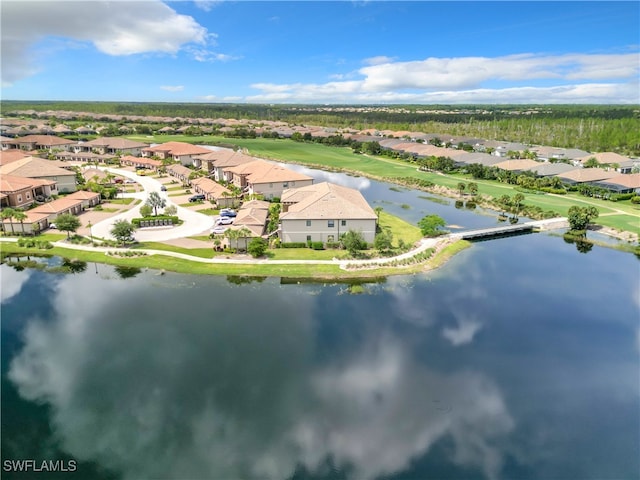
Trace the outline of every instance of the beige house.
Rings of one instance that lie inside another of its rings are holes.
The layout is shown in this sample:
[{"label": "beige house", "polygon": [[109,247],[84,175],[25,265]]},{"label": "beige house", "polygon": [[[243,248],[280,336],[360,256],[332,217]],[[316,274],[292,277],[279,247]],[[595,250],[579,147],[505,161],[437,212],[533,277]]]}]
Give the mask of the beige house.
[{"label": "beige house", "polygon": [[62,150],[67,151],[71,149],[71,147],[77,143],[76,141],[65,139],[52,135],[28,135],[20,138],[4,139],[2,141],[2,149],[16,149],[30,151],[43,150],[47,150],[51,151],[56,150]]},{"label": "beige house", "polygon": [[73,193],[66,196],[65,199],[78,200],[81,202],[82,209],[93,207],[101,203],[101,196],[99,193],[81,190]]},{"label": "beige house", "polygon": [[214,177],[217,182],[222,180],[229,181],[224,177],[223,172],[224,168],[233,167],[256,160],[254,157],[251,157],[239,151],[235,151],[231,149],[223,148],[211,151],[208,153],[194,157],[194,166],[206,171],[209,175]]},{"label": "beige house", "polygon": [[262,195],[267,199],[280,198],[284,190],[290,188],[295,188],[312,185],[313,183],[313,178],[308,176],[285,168],[270,162],[260,160],[257,160],[234,167],[229,168],[225,171],[232,175],[232,183],[243,190],[244,193]]},{"label": "beige house", "polygon": [[366,242],[373,243],[376,233],[377,215],[358,190],[325,182],[314,185],[286,190],[282,195],[283,212],[280,216],[280,238],[282,242],[338,242],[341,235],[350,230],[361,232]]},{"label": "beige house", "polygon": [[149,158],[139,157],[129,155],[121,157],[120,161],[122,165],[133,166],[134,168],[147,169],[154,170],[155,171],[162,167],[162,161]]},{"label": "beige house", "polygon": [[14,218],[2,220],[2,227],[5,232],[21,233],[28,234],[35,234],[47,228],[50,224],[49,220],[50,214],[35,212],[31,210],[23,212],[27,217],[21,223]]},{"label": "beige house", "polygon": [[55,182],[43,179],[21,177],[10,175],[0,175],[0,203],[1,207],[22,208],[27,207],[34,203],[38,197],[42,197],[42,200],[58,193]]},{"label": "beige house", "polygon": [[209,178],[201,177],[195,179],[190,182],[193,190],[196,193],[205,195],[207,200],[214,201],[220,207],[226,207],[231,206],[238,201],[238,198],[234,196],[232,192],[223,186]]},{"label": "beige house", "polygon": [[194,157],[212,152],[211,150],[206,148],[182,142],[168,142],[166,143],[142,149],[141,153],[143,157],[157,156],[161,159],[171,159],[184,165],[194,165]]},{"label": "beige house", "polygon": [[0,175],[10,175],[18,177],[33,178],[38,178],[55,182],[60,193],[73,192],[77,190],[75,172],[61,167],[65,165],[61,162],[48,160],[36,157],[26,157],[1,166],[0,167]]},{"label": "beige house", "polygon": [[108,154],[113,155],[127,155],[140,156],[142,152],[142,149],[148,147],[148,144],[134,141],[125,138],[115,137],[101,137],[85,142],[79,143],[73,147],[76,153],[83,152],[92,152],[104,155]]},{"label": "beige house", "polygon": [[172,176],[177,178],[185,184],[189,184],[189,178],[194,171],[182,165],[178,164],[170,165],[166,168],[167,173]]}]

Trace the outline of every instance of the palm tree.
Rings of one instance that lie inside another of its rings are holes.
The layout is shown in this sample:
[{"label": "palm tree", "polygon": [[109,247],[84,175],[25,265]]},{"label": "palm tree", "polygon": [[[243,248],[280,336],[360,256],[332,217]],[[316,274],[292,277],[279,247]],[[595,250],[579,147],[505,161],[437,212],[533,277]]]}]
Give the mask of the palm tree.
[{"label": "palm tree", "polygon": [[16,210],[13,216],[13,218],[19,221],[21,225],[22,234],[24,235],[25,234],[24,227],[24,223],[23,223],[28,217],[23,211],[17,210]]},{"label": "palm tree", "polygon": [[522,193],[517,193],[514,195],[514,199],[516,211],[515,214],[517,218],[518,215],[520,210],[521,204],[525,197]]},{"label": "palm tree", "polygon": [[460,193],[460,196],[463,196],[464,191],[466,187],[466,186],[463,182],[459,182],[457,186],[458,189]]},{"label": "palm tree", "polygon": [[1,216],[3,220],[8,219],[10,220],[11,229],[13,236],[15,233],[13,228],[13,224],[11,221],[15,216],[16,212],[16,210],[12,208],[9,207],[5,208],[1,211]]}]

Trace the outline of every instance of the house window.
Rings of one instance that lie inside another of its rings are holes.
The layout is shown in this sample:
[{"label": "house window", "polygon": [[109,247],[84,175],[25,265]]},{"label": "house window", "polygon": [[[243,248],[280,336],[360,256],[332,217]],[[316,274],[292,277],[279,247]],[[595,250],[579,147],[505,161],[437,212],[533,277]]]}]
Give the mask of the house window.
[{"label": "house window", "polygon": [[307,242],[311,242],[311,235],[307,235],[306,238]]},{"label": "house window", "polygon": [[346,226],[347,222],[346,220],[341,220],[341,226]]},{"label": "house window", "polygon": [[327,224],[328,228],[334,228],[334,220],[328,220]]},{"label": "house window", "polygon": [[306,220],[306,226],[309,227],[311,226],[311,220]]},{"label": "house window", "polygon": [[28,191],[26,194],[26,198],[27,200],[31,199],[31,195]]},{"label": "house window", "polygon": [[17,201],[20,202],[22,202],[22,196],[20,195],[17,196]]},{"label": "house window", "polygon": [[288,188],[288,182],[283,182],[283,188]]}]

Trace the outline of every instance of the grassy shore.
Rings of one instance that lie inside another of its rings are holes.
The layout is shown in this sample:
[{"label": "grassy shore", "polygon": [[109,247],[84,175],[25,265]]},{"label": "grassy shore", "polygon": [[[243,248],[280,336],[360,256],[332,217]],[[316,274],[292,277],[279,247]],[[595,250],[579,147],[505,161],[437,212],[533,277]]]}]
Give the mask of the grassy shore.
[{"label": "grassy shore", "polygon": [[57,246],[47,250],[19,247],[17,243],[0,242],[0,251],[3,261],[9,256],[58,256],[76,261],[90,262],[157,270],[188,274],[287,277],[325,279],[360,279],[417,273],[440,266],[455,252],[469,246],[469,242],[459,241],[440,251],[424,262],[401,267],[384,267],[350,271],[340,269],[339,265],[319,264],[274,264],[269,262],[236,264],[222,263],[205,263],[161,255],[153,255],[126,257],[108,255],[103,252],[71,249]]}]

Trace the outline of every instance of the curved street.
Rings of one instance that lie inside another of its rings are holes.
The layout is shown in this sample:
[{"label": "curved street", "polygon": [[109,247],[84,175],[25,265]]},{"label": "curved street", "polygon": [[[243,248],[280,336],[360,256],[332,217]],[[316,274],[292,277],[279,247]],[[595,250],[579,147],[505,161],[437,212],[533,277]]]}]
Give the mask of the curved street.
[{"label": "curved street", "polygon": [[114,239],[110,232],[116,220],[130,220],[141,217],[140,208],[144,203],[151,192],[155,191],[167,202],[167,206],[174,204],[177,208],[177,215],[184,223],[174,227],[149,227],[135,230],[135,238],[139,241],[165,241],[199,235],[207,235],[214,224],[215,218],[207,215],[202,214],[180,206],[174,203],[166,192],[161,191],[162,183],[153,178],[142,176],[127,170],[104,167],[100,167],[101,170],[120,176],[134,180],[143,187],[143,192],[121,194],[121,198],[135,198],[141,200],[141,203],[126,211],[96,223],[92,227],[92,234],[94,238]]}]

